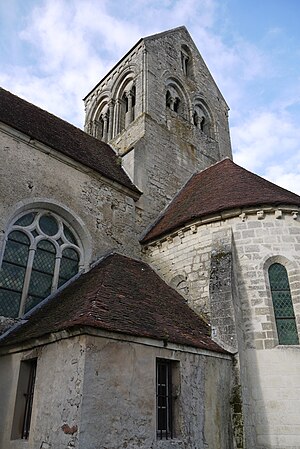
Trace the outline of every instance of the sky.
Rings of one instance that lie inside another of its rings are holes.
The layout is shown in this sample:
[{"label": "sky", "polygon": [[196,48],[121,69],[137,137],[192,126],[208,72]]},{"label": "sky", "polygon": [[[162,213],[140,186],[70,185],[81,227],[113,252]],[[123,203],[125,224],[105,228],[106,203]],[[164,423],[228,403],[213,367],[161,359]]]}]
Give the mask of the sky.
[{"label": "sky", "polygon": [[72,123],[83,129],[84,109],[82,100],[107,72],[140,38],[182,25],[186,26],[227,102],[230,108],[230,126],[234,162],[300,195],[300,0],[0,0],[0,86]]}]

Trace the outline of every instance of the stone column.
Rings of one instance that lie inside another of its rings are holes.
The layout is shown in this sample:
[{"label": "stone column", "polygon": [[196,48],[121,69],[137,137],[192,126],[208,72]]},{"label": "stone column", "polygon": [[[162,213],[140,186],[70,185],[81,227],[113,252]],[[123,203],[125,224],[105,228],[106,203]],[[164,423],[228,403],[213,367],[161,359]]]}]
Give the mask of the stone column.
[{"label": "stone column", "polygon": [[109,109],[108,126],[108,140],[110,140],[114,137],[113,130],[114,112],[114,101],[112,100],[110,100],[108,104]]},{"label": "stone column", "polygon": [[102,140],[106,142],[107,141],[108,131],[108,114],[107,112],[102,115],[103,124],[102,139]]},{"label": "stone column", "polygon": [[132,95],[133,97],[132,91],[128,91],[130,92],[126,92],[126,96],[128,103],[128,109],[126,113],[125,120],[125,129],[133,120],[133,112],[132,99]]},{"label": "stone column", "polygon": [[120,107],[120,101],[121,100],[117,99],[115,105],[114,111],[115,111],[114,117],[114,121],[113,136],[115,137],[119,132],[119,125]]}]

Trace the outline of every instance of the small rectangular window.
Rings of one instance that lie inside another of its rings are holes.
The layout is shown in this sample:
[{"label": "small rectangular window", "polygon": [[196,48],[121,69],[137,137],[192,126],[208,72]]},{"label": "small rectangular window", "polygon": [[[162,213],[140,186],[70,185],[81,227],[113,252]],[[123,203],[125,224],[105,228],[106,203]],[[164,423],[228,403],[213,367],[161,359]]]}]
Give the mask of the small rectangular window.
[{"label": "small rectangular window", "polygon": [[15,407],[11,439],[28,439],[29,435],[31,419],[33,399],[35,382],[37,361],[36,359],[30,359],[32,360],[21,361],[15,406]]},{"label": "small rectangular window", "polygon": [[156,364],[156,391],[157,435],[157,439],[170,439],[174,438],[175,430],[175,416],[176,408],[175,399],[177,398],[178,390],[179,368],[179,363],[175,361],[164,359],[157,359]]}]

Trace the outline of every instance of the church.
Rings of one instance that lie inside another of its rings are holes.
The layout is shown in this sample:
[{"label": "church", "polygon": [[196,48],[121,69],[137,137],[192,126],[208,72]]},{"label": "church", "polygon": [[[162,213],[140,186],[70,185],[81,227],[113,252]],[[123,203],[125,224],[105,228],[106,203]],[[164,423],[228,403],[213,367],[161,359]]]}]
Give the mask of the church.
[{"label": "church", "polygon": [[0,449],[300,449],[300,443],[300,197],[233,163],[228,122],[228,106],[186,28],[181,27],[141,39],[84,98],[85,116],[84,131],[0,88],[1,201],[0,206]]}]

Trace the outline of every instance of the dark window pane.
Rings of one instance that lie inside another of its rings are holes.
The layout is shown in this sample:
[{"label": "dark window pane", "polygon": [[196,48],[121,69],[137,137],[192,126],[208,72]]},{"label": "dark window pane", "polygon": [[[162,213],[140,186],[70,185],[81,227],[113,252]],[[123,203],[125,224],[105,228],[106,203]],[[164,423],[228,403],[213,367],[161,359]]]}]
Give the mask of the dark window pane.
[{"label": "dark window pane", "polygon": [[[41,300],[48,296],[51,292],[53,276],[54,272],[56,254],[54,245],[46,240],[41,240],[38,245],[35,253],[29,287],[29,296],[28,300],[26,304],[26,311],[30,309],[32,302],[35,305]],[[32,298],[36,298],[35,300]]]},{"label": "dark window pane", "polygon": [[77,241],[74,235],[69,228],[68,228],[65,224],[63,228],[64,230],[64,234],[67,240],[71,243],[77,245]]},{"label": "dark window pane", "polygon": [[58,228],[58,224],[55,218],[49,215],[43,215],[39,220],[39,225],[41,230],[47,235],[51,236],[55,235],[58,231],[59,227]]},{"label": "dark window pane", "polygon": [[11,290],[16,292],[20,292],[22,291],[26,268],[10,263],[4,261],[0,273],[0,287],[7,290]]},{"label": "dark window pane", "polygon": [[278,263],[277,263],[270,265],[269,272],[270,282],[272,291],[277,290],[289,290],[289,283],[287,274],[286,270],[284,266]]},{"label": "dark window pane", "polygon": [[33,223],[33,221],[36,215],[36,213],[32,212],[25,215],[18,219],[15,223],[15,225],[24,226],[28,226]]},{"label": "dark window pane", "polygon": [[277,263],[270,265],[269,272],[269,277],[272,297],[279,344],[298,344],[299,342],[293,306],[287,272],[283,265]]},{"label": "dark window pane", "polygon": [[2,315],[16,317],[19,313],[19,308],[26,270],[29,247],[29,239],[23,232],[15,231],[9,235],[6,245],[2,265],[0,272],[0,309]]},{"label": "dark window pane", "polygon": [[18,317],[21,297],[21,293],[11,291],[2,289],[0,289],[0,314],[1,316],[17,318]]},{"label": "dark window pane", "polygon": [[14,231],[9,235],[5,250],[3,261],[14,263],[24,267],[26,267],[27,263],[29,246],[29,240],[27,236],[22,232]]},{"label": "dark window pane", "polygon": [[25,312],[23,313],[26,313],[31,309],[41,302],[44,298],[39,297],[30,295],[28,295],[26,299],[25,308]]},{"label": "dark window pane", "polygon": [[56,251],[53,244],[46,240],[41,240],[38,244],[33,263],[33,269],[39,271],[43,273],[47,273],[52,275],[54,271]]},{"label": "dark window pane", "polygon": [[52,281],[52,275],[50,274],[44,273],[34,270],[33,269],[32,274],[30,280],[29,291],[29,295],[35,296],[43,299],[51,293]]},{"label": "dark window pane", "polygon": [[273,302],[275,314],[277,318],[292,317],[294,316],[293,305],[291,299],[290,291],[288,290],[286,291],[274,291],[272,292],[273,296]]},{"label": "dark window pane", "polygon": [[295,319],[291,318],[293,319],[277,319],[276,321],[277,327],[278,337],[280,344],[285,345],[296,345],[299,343]]},{"label": "dark window pane", "polygon": [[63,285],[64,283],[72,277],[77,274],[78,270],[79,261],[79,257],[78,252],[71,248],[68,248],[63,251],[60,267],[59,280],[59,286]]}]

